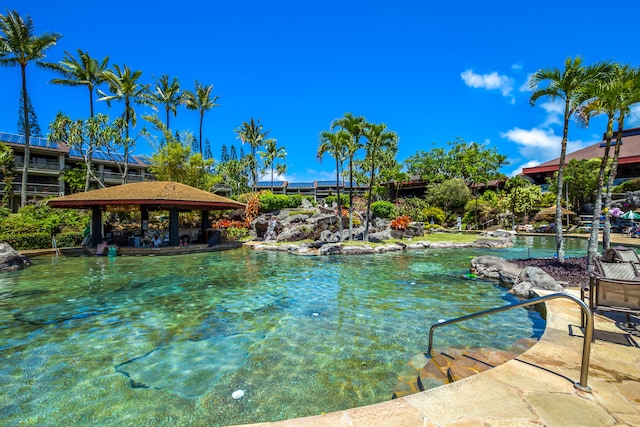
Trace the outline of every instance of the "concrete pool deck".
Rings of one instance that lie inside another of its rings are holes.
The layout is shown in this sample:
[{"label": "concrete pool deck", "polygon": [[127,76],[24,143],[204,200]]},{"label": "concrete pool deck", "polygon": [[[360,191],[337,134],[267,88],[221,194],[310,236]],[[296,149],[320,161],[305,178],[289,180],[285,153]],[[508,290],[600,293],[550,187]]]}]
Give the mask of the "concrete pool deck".
[{"label": "concrete pool deck", "polygon": [[[282,421],[250,424],[254,427],[348,427],[368,426],[375,427],[488,426],[595,426],[640,425],[640,348],[636,347],[632,337],[616,326],[615,322],[605,316],[595,315],[595,340],[592,345],[588,383],[593,393],[577,390],[572,383],[579,381],[583,337],[579,328],[581,316],[579,305],[563,298],[547,301],[547,323],[545,331],[539,342],[515,359],[487,371],[451,384],[382,403],[315,416]],[[579,296],[578,289],[567,292]]]}]

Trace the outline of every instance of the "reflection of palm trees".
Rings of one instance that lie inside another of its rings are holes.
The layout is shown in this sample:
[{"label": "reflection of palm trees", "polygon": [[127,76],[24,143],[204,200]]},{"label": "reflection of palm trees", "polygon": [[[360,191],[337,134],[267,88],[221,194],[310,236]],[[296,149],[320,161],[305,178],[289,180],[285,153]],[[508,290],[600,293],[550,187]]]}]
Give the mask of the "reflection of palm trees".
[{"label": "reflection of palm trees", "polygon": [[24,154],[21,189],[21,206],[25,206],[27,202],[27,185],[28,169],[30,158],[30,131],[27,84],[26,69],[28,63],[33,62],[47,68],[52,66],[39,61],[45,57],[46,50],[55,45],[60,35],[55,33],[44,33],[38,36],[34,35],[34,26],[31,18],[27,15],[24,19],[15,11],[8,11],[7,15],[0,15],[0,66],[19,66],[21,71],[25,136]]}]

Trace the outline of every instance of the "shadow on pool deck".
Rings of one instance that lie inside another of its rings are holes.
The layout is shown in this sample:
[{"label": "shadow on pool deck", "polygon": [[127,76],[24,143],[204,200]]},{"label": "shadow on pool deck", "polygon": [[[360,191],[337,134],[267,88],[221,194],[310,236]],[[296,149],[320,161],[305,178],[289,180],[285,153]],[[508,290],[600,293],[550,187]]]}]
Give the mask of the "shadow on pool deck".
[{"label": "shadow on pool deck", "polygon": [[589,426],[640,425],[640,350],[632,337],[616,326],[615,321],[600,315],[595,316],[595,341],[592,345],[588,384],[592,389],[592,394],[577,390],[572,383],[579,380],[583,339],[580,330],[580,307],[570,300],[556,299],[547,302],[547,326],[540,342],[515,359],[490,370],[451,384],[382,403],[317,416],[250,425],[264,427],[339,427],[372,426],[397,427],[501,425]]}]

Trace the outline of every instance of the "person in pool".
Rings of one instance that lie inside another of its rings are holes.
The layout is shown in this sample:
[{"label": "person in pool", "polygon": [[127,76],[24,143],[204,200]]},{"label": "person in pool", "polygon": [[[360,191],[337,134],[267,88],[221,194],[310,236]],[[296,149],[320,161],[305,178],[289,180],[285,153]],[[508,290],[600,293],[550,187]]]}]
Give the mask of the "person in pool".
[{"label": "person in pool", "polygon": [[108,244],[107,239],[103,239],[102,242],[97,245],[96,249],[95,256],[106,256],[107,254],[109,245]]}]

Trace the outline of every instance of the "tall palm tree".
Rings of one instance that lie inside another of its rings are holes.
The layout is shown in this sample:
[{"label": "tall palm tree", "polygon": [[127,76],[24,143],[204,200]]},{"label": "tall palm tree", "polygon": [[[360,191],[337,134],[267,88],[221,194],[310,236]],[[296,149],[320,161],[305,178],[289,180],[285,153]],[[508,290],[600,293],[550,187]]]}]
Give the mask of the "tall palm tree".
[{"label": "tall palm tree", "polygon": [[163,105],[166,115],[166,128],[170,130],[170,114],[171,112],[175,118],[177,115],[177,108],[183,101],[183,96],[180,92],[180,86],[178,78],[176,76],[170,81],[168,74],[163,74],[160,78],[156,80],[156,87],[154,92],[150,96],[151,101],[156,104]]},{"label": "tall palm tree", "polygon": [[387,149],[393,151],[397,151],[398,136],[395,132],[386,130],[386,124],[368,124],[365,130],[364,135],[367,140],[365,147],[367,154],[366,156],[371,163],[370,174],[369,187],[365,220],[365,228],[363,240],[368,242],[368,233],[370,221],[370,212],[373,189],[375,177],[377,156],[381,150]]},{"label": "tall palm tree", "polygon": [[[69,52],[65,51],[65,56],[63,60],[55,66],[56,70],[63,74],[63,78],[56,78],[51,80],[51,83],[69,86],[86,86],[88,90],[90,109],[90,117],[94,118],[94,106],[93,97],[95,88],[102,83],[106,81],[105,73],[107,69],[109,58],[105,57],[101,62],[93,58],[87,53],[78,48],[78,59],[74,58]],[[83,154],[86,158],[87,169],[85,179],[85,191],[89,190],[91,179],[92,155],[94,148],[94,143],[93,138],[90,138],[89,145]]]},{"label": "tall palm tree", "polygon": [[[587,124],[592,116],[605,113],[607,117],[607,126],[605,136],[606,144],[604,153],[599,170],[591,233],[588,247],[587,268],[591,273],[594,268],[594,261],[597,253],[600,218],[599,213],[602,207],[602,194],[604,190],[605,175],[608,167],[608,173],[604,206],[609,209],[611,202],[611,193],[617,170],[619,156],[625,117],[629,115],[631,106],[640,102],[640,83],[638,70],[627,66],[614,65],[605,78],[594,82],[588,86],[585,95],[588,97],[579,111],[581,119]],[[603,251],[610,247],[610,218],[606,214],[603,230]],[[609,154],[611,142],[613,138],[613,127],[616,119],[618,123],[618,133],[612,162],[609,166]]]},{"label": "tall palm tree", "polygon": [[338,218],[339,232],[340,240],[343,240],[343,227],[342,214],[341,195],[340,190],[342,185],[340,181],[342,165],[347,156],[347,146],[350,140],[350,134],[342,128],[336,132],[324,131],[320,133],[319,138],[320,144],[317,153],[317,158],[321,161],[323,156],[328,152],[336,161],[336,175],[337,197],[338,210],[337,214]]},{"label": "tall palm tree", "polygon": [[345,130],[352,136],[347,148],[349,163],[349,209],[349,240],[353,240],[353,175],[354,157],[358,150],[362,148],[362,144],[360,142],[360,138],[363,137],[366,125],[366,119],[362,116],[354,117],[351,112],[346,112],[342,118],[334,120],[334,122],[330,125],[332,130],[339,127]]},{"label": "tall palm tree", "polygon": [[194,92],[186,91],[184,94],[184,99],[183,101],[187,109],[199,111],[200,116],[199,131],[199,149],[201,154],[203,154],[203,147],[202,130],[204,113],[220,105],[215,103],[219,99],[218,95],[212,97],[213,84],[207,86],[197,81],[196,80]]},{"label": "tall palm tree", "polygon": [[30,159],[30,131],[28,102],[27,79],[26,68],[31,61],[40,66],[47,66],[40,60],[45,57],[46,50],[55,45],[61,36],[55,33],[43,33],[39,35],[34,35],[34,26],[32,20],[28,15],[23,18],[15,11],[7,11],[6,15],[0,15],[0,66],[19,66],[21,71],[25,133],[25,141],[21,189],[21,206],[25,206],[27,202],[27,187],[28,167]]},{"label": "tall palm tree", "polygon": [[534,91],[529,99],[532,107],[539,98],[546,97],[553,101],[560,98],[564,103],[564,111],[563,132],[557,177],[556,211],[555,224],[557,258],[559,262],[564,262],[564,246],[562,230],[562,201],[563,177],[570,119],[576,112],[583,98],[583,91],[587,84],[602,75],[603,66],[599,64],[586,67],[584,65],[580,56],[573,58],[567,58],[564,65],[564,69],[554,68],[539,69],[530,79],[530,87]]},{"label": "tall palm tree", "polygon": [[51,79],[51,83],[69,86],[84,86],[88,89],[90,109],[90,117],[94,117],[94,103],[93,101],[94,91],[98,86],[106,81],[105,75],[108,65],[109,57],[105,57],[100,61],[90,56],[89,53],[78,49],[78,59],[74,58],[69,52],[65,51],[65,57],[54,68],[64,76],[60,78]]},{"label": "tall palm tree", "polygon": [[274,178],[274,173],[277,167],[278,173],[284,173],[286,170],[286,165],[280,164],[276,165],[276,161],[279,159],[285,161],[286,159],[286,151],[285,147],[277,147],[277,140],[274,138],[265,139],[264,146],[265,150],[259,153],[263,161],[264,170],[270,170],[271,180],[271,189],[273,192]]},{"label": "tall palm tree", "polygon": [[99,101],[106,101],[109,106],[112,101],[123,102],[125,107],[122,115],[125,125],[125,135],[124,139],[121,143],[123,150],[123,179],[122,184],[126,183],[128,171],[128,158],[133,149],[134,141],[130,136],[130,128],[136,126],[137,120],[134,104],[143,105],[150,105],[149,96],[149,84],[142,84],[139,81],[143,73],[139,70],[134,71],[125,64],[121,69],[118,65],[114,65],[112,70],[105,71],[105,77],[110,89],[111,96],[99,90],[98,93],[102,96]]},{"label": "tall palm tree", "polygon": [[243,144],[246,142],[251,146],[251,153],[248,157],[247,164],[251,174],[252,186],[252,190],[256,192],[258,177],[257,178],[258,171],[258,167],[256,153],[258,147],[262,145],[264,140],[266,140],[270,130],[264,131],[259,119],[255,122],[252,116],[249,122],[243,122],[241,126],[233,131],[237,133]]}]

